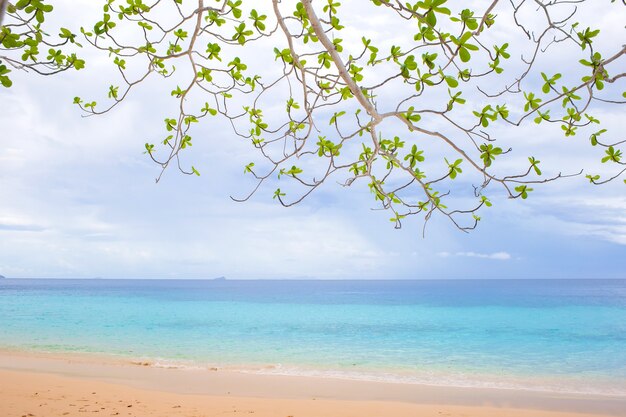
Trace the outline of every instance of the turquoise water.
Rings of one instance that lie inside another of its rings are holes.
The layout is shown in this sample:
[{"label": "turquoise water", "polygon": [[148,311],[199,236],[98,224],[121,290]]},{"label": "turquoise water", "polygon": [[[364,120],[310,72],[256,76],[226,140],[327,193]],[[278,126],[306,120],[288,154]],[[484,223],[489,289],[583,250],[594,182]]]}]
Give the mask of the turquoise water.
[{"label": "turquoise water", "polygon": [[155,366],[216,367],[250,372],[313,375],[459,386],[488,386],[555,391],[626,395],[626,280],[505,280],[405,281],[223,281],[145,280],[10,280],[0,280],[0,348],[54,352],[97,353],[153,362]]}]

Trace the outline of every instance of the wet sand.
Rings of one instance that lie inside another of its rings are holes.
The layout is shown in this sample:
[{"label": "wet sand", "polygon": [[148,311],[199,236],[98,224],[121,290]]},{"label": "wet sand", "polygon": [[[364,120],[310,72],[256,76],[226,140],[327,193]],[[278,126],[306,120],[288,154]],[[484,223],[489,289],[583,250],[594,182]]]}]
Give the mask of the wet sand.
[{"label": "wet sand", "polygon": [[253,415],[257,417],[398,417],[407,416],[440,417],[444,416],[473,417],[563,417],[626,416],[626,398],[595,395],[573,395],[515,390],[438,387],[420,385],[357,381],[322,378],[250,374],[209,369],[189,370],[154,368],[147,363],[83,356],[36,355],[0,352],[0,417],[105,416],[178,416],[193,417]]}]

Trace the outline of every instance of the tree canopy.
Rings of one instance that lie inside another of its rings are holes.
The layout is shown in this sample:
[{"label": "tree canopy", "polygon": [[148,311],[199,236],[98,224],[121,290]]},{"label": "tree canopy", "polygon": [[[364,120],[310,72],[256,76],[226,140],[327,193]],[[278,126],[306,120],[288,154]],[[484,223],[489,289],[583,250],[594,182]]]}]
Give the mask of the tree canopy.
[{"label": "tree canopy", "polygon": [[[274,1],[214,0],[102,0],[102,16],[97,22],[78,22],[78,27],[52,27],[53,2],[41,0],[0,1],[0,82],[4,88],[12,87],[16,69],[46,75],[82,69],[90,63],[81,58],[81,48],[100,50],[118,71],[118,79],[102,83],[102,98],[76,96],[73,103],[86,115],[107,114],[132,94],[141,94],[141,87],[150,76],[163,79],[176,106],[164,116],[163,136],[146,143],[144,151],[161,169],[158,179],[171,164],[188,175],[200,175],[201,168],[189,163],[197,123],[214,123],[214,117],[227,120],[233,135],[251,143],[260,156],[243,167],[253,181],[249,193],[232,198],[242,202],[271,185],[274,200],[285,206],[295,205],[327,181],[335,181],[346,187],[366,183],[379,207],[391,213],[390,219],[398,228],[407,216],[422,216],[425,225],[434,213],[447,217],[464,232],[477,226],[481,209],[492,206],[490,196],[499,193],[513,199],[526,199],[539,184],[582,174],[596,186],[625,176],[622,132],[609,132],[595,112],[599,109],[626,103],[623,87],[625,47],[618,38],[600,47],[595,43],[603,28],[598,26],[599,19],[583,12],[591,0],[494,0],[473,2],[369,0],[354,2],[331,0]],[[584,137],[592,148],[589,158],[614,167],[608,175],[541,165],[540,147],[535,154],[517,154],[507,132],[538,124],[553,137],[558,130],[564,141]],[[606,13],[626,14],[623,2],[601,0]],[[354,18],[356,7],[362,20]]]}]

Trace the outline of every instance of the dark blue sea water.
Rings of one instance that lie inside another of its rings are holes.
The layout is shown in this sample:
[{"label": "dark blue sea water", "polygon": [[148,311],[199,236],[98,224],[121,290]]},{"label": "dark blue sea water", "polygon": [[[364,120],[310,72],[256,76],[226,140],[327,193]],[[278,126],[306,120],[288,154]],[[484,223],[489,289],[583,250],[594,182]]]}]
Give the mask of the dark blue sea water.
[{"label": "dark blue sea water", "polygon": [[313,375],[459,386],[490,386],[573,392],[591,392],[626,396],[626,280],[445,280],[403,281],[233,281],[147,280],[6,280],[0,280],[0,348],[34,351],[96,353],[152,362],[157,366],[218,367],[250,372]]}]

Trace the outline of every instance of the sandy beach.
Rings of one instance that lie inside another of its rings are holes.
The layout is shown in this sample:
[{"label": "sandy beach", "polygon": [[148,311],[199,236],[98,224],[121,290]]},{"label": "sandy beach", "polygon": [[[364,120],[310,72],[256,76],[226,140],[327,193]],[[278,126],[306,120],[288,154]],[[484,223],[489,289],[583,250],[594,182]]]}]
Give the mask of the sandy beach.
[{"label": "sandy beach", "polygon": [[348,417],[401,416],[526,417],[622,416],[626,410],[626,399],[622,397],[575,395],[509,390],[437,387],[409,384],[383,383],[320,378],[249,374],[217,370],[186,370],[157,368],[139,363],[84,356],[56,356],[5,352],[0,355],[0,415],[4,417],[79,416],[91,415],[120,416],[195,416],[252,415],[266,417],[314,417],[327,416]]}]

